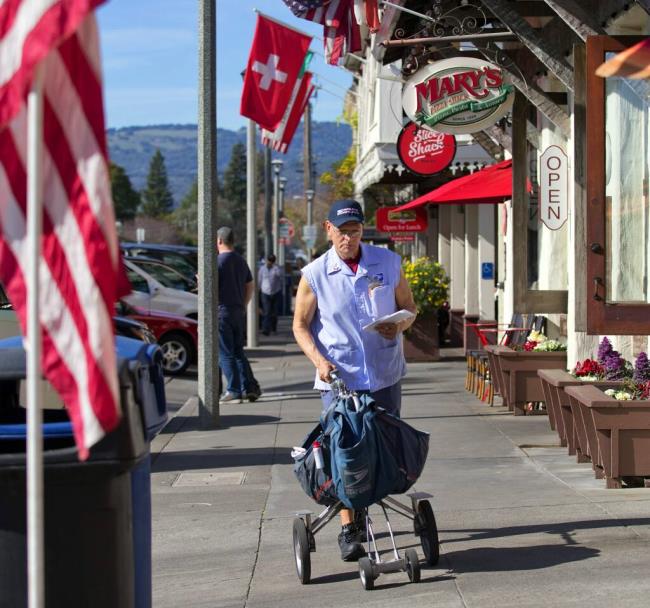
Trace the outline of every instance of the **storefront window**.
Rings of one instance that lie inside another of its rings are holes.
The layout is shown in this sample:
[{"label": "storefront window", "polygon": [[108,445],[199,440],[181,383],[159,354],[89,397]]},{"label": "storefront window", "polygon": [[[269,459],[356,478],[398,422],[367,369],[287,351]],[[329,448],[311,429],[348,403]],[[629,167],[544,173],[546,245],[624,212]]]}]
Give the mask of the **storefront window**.
[{"label": "storefront window", "polygon": [[650,335],[650,288],[648,281],[650,238],[650,213],[648,197],[648,184],[650,171],[650,85],[645,81],[617,77],[603,78],[596,76],[596,70],[607,59],[638,42],[639,38],[630,37],[613,39],[607,36],[588,37],[586,48],[586,172],[585,178],[586,238],[584,242],[587,260],[585,283],[587,299],[587,330],[589,334]]},{"label": "storefront window", "polygon": [[606,264],[606,278],[605,291],[607,303],[636,303],[648,301],[648,261],[645,253],[648,249],[649,112],[650,86],[644,81],[608,77],[605,81],[605,182]]}]

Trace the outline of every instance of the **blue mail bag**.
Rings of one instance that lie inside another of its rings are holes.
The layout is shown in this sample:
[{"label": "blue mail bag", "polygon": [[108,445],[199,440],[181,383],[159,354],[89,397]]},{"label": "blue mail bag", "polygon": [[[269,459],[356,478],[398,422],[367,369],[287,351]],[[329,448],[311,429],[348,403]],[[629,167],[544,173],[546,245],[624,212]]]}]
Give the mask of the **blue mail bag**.
[{"label": "blue mail bag", "polygon": [[[306,438],[301,446],[305,451],[294,458],[294,473],[305,493],[317,503],[324,506],[331,506],[338,502],[331,474],[329,438],[323,431],[321,424],[318,424]],[[324,464],[324,469],[317,469],[313,451],[313,444],[317,439],[321,445]]]}]

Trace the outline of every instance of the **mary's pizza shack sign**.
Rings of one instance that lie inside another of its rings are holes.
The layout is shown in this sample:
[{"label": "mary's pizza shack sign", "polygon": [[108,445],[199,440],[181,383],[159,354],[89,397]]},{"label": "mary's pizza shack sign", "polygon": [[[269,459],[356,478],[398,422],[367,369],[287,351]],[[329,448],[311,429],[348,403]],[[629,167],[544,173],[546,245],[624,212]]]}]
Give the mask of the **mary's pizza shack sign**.
[{"label": "mary's pizza shack sign", "polygon": [[502,68],[477,58],[454,58],[440,61],[426,66],[411,77],[404,86],[403,101],[404,110],[411,120],[422,127],[437,131],[456,134],[477,132],[493,124],[505,115],[511,109],[514,99],[514,86],[505,82]]}]

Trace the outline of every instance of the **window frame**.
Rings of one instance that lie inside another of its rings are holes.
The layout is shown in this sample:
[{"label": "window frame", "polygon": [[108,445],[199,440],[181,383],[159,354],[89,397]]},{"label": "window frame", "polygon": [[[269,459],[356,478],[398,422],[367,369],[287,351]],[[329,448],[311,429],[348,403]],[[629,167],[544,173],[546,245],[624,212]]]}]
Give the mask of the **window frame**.
[{"label": "window frame", "polygon": [[595,71],[604,60],[607,52],[619,52],[646,38],[637,36],[603,36],[590,36],[586,42],[586,148],[589,152],[586,161],[586,237],[586,248],[587,270],[586,276],[587,318],[586,328],[589,335],[639,335],[650,334],[650,303],[608,303],[605,292],[606,284],[607,242],[606,238],[605,129],[605,91],[606,79],[595,75]]}]

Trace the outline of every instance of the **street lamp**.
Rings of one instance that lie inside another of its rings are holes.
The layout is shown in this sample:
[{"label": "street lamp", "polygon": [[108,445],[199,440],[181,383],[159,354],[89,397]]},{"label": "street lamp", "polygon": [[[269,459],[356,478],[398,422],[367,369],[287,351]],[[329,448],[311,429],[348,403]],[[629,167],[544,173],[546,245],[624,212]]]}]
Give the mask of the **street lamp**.
[{"label": "street lamp", "polygon": [[[306,189],[305,193],[307,201],[307,225],[310,227],[309,230],[313,230],[312,226],[313,224],[313,201],[315,193],[314,189]],[[308,248],[308,259],[311,260],[312,254],[313,245],[311,245],[311,239]],[[312,238],[310,235],[310,239]]]},{"label": "street lamp", "polygon": [[278,225],[280,200],[280,174],[283,165],[283,161],[279,159],[271,160],[271,164],[274,172],[274,189],[273,212],[273,253],[277,256],[279,255],[278,242]]}]

